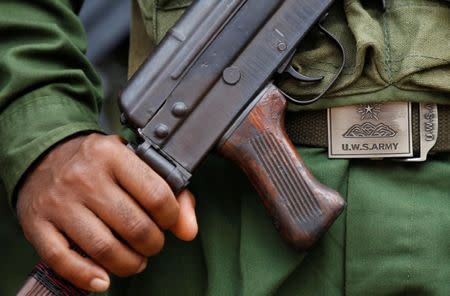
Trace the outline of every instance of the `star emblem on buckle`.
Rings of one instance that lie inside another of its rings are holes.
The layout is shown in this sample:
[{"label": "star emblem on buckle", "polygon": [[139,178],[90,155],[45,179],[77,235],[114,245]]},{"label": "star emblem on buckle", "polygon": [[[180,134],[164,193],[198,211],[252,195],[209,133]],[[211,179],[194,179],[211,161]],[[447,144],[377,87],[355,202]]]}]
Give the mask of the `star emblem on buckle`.
[{"label": "star emblem on buckle", "polygon": [[381,113],[382,109],[382,104],[361,104],[357,107],[357,111],[361,116],[361,120],[365,120],[370,119],[379,120],[379,114]]}]

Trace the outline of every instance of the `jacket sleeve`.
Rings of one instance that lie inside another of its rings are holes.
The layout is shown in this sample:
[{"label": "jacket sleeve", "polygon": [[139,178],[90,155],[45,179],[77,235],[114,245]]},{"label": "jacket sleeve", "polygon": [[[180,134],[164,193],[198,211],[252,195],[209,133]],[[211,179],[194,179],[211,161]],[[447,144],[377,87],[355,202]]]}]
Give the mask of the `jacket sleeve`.
[{"label": "jacket sleeve", "polygon": [[57,142],[80,131],[99,130],[97,118],[102,93],[99,79],[84,55],[86,46],[85,34],[76,13],[83,1],[57,0],[24,0],[6,1],[0,0],[0,180],[11,203],[14,204],[14,196],[16,188],[21,178],[36,159]]}]

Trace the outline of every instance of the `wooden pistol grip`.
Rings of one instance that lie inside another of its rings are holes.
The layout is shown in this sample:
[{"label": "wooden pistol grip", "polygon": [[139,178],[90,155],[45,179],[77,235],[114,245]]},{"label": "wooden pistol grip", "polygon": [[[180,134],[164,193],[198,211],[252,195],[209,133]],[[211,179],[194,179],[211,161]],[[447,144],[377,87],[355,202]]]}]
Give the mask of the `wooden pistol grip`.
[{"label": "wooden pistol grip", "polygon": [[284,127],[284,113],[286,105],[286,100],[275,87],[269,87],[246,117],[234,131],[230,130],[218,149],[220,153],[236,162],[246,173],[261,197],[263,202],[275,225],[285,240],[296,249],[302,251],[311,247],[328,228],[343,210],[345,202],[337,192],[318,182],[305,166],[303,161],[286,134]]}]

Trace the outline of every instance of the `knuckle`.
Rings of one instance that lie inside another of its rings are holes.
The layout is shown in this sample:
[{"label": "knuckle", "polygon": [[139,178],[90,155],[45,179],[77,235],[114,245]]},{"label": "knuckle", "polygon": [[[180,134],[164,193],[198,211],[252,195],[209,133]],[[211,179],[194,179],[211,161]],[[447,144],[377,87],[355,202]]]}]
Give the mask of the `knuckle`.
[{"label": "knuckle", "polygon": [[97,241],[93,242],[92,247],[91,256],[101,261],[111,257],[114,249],[114,244],[112,240],[108,239],[98,239]]},{"label": "knuckle", "polygon": [[179,205],[175,202],[175,203],[166,209],[166,210],[163,217],[158,221],[158,225],[163,229],[165,230],[170,228],[175,225],[178,221],[180,210],[180,209]]},{"label": "knuckle", "polygon": [[161,182],[154,182],[153,186],[150,186],[145,195],[147,200],[148,209],[152,211],[157,212],[163,209],[167,204],[171,196],[171,192],[169,188],[164,184]]},{"label": "knuckle", "polygon": [[96,148],[96,144],[100,139],[99,135],[93,133],[86,136],[80,146],[81,151],[92,150],[95,146]]},{"label": "knuckle", "polygon": [[125,141],[126,140],[122,140],[122,138],[120,136],[116,135],[110,135],[106,137],[113,143],[123,145]]},{"label": "knuckle", "polygon": [[77,183],[81,181],[84,177],[87,171],[84,164],[79,162],[74,162],[66,169],[62,175],[64,181],[69,182],[67,183],[77,182]]},{"label": "knuckle", "polygon": [[161,232],[161,235],[156,235],[152,237],[152,240],[148,248],[145,253],[146,256],[154,256],[160,253],[162,250],[165,244],[165,238],[163,234]]},{"label": "knuckle", "polygon": [[80,149],[81,153],[85,159],[89,160],[90,165],[101,166],[108,166],[115,162],[119,159],[123,157],[123,145],[119,137],[113,136],[108,136],[96,134],[93,134],[81,144]]},{"label": "knuckle", "polygon": [[111,271],[113,274],[119,277],[128,277],[133,275],[134,273],[126,269],[121,268],[116,270]]},{"label": "knuckle", "polygon": [[139,262],[135,262],[137,263],[129,263],[125,264],[119,268],[117,268],[112,272],[116,275],[120,277],[126,277],[130,276],[135,275],[138,270],[139,270],[140,266]]},{"label": "knuckle", "polygon": [[95,156],[104,154],[107,144],[106,145],[104,138],[92,137],[92,138],[85,139],[87,140],[81,145],[81,150],[86,154],[95,155]]},{"label": "knuckle", "polygon": [[129,227],[129,232],[128,232],[130,239],[131,243],[139,243],[143,242],[148,238],[151,233],[153,229],[153,228],[150,222],[136,219],[135,221],[131,222],[131,224]]},{"label": "knuckle", "polygon": [[32,235],[30,235],[30,234],[26,228],[26,224],[22,224],[21,222],[22,226],[21,224],[23,230],[23,234],[26,240],[30,243],[34,242],[32,240]]},{"label": "knuckle", "polygon": [[149,210],[150,210],[155,213],[155,212],[159,212],[162,210],[166,203],[167,198],[165,196],[159,195],[152,195],[148,200],[148,206]]},{"label": "knuckle", "polygon": [[45,262],[49,265],[51,266],[55,266],[59,264],[63,256],[63,251],[58,248],[54,247],[50,247],[43,251],[42,257]]},{"label": "knuckle", "polygon": [[57,179],[57,184],[60,183],[60,188],[68,188],[65,186],[75,186],[78,188],[85,188],[93,190],[95,187],[94,183],[95,178],[92,178],[92,174],[89,166],[84,162],[73,162],[61,173],[58,181]]},{"label": "knuckle", "polygon": [[81,145],[81,149],[85,154],[90,155],[97,157],[104,155],[108,151],[110,151],[115,148],[117,142],[112,140],[113,139],[107,136],[96,134],[90,134],[86,139]]}]

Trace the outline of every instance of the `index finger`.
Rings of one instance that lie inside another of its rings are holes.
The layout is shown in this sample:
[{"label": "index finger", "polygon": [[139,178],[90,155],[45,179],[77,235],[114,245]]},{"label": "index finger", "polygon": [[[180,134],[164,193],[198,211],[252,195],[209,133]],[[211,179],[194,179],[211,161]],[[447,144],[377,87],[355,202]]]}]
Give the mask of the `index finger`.
[{"label": "index finger", "polygon": [[116,180],[142,207],[153,219],[161,229],[167,229],[174,225],[178,220],[179,206],[174,194],[168,184],[156,172],[129,149],[122,145],[113,158],[112,165],[113,176]]}]

